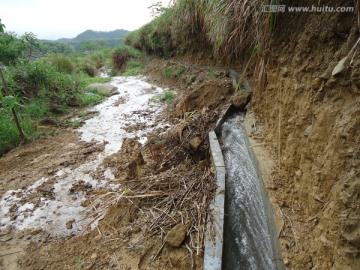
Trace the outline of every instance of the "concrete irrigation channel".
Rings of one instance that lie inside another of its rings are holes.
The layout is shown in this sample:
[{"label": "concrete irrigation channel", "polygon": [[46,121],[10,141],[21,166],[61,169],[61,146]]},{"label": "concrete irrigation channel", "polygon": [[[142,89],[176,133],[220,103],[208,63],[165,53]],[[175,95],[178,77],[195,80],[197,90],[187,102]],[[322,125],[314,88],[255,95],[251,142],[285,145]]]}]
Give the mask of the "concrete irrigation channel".
[{"label": "concrete irrigation channel", "polygon": [[[245,111],[238,111],[231,105],[219,121],[215,131],[209,132],[210,148],[213,166],[215,170],[218,188],[211,209],[213,213],[213,219],[207,228],[213,232],[212,236],[207,238],[205,242],[204,270],[215,269],[285,269],[281,256],[280,248],[277,238],[272,208],[269,201],[257,163],[257,159],[250,144],[244,125]],[[222,148],[219,143],[218,137],[222,140]]]}]

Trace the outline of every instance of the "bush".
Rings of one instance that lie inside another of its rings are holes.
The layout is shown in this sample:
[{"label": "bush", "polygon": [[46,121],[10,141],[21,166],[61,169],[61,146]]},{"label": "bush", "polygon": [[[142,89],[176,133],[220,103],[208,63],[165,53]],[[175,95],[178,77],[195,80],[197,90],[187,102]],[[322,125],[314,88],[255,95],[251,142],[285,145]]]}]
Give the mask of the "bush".
[{"label": "bush", "polygon": [[[4,109],[0,109],[0,156],[2,155],[11,149],[19,145],[22,140],[20,137],[19,133],[10,111]],[[31,138],[35,134],[35,130],[31,122],[30,117],[26,116],[17,115],[21,117],[20,118],[22,128],[27,137],[27,138]]]},{"label": "bush", "polygon": [[141,52],[131,46],[123,45],[115,49],[115,50],[112,55],[112,64],[114,69],[119,70],[124,70],[124,67],[125,69],[127,63],[130,59],[139,58],[142,56]]},{"label": "bush", "polygon": [[21,103],[26,103],[37,98],[41,98],[47,102],[54,109],[59,106],[74,106],[78,104],[76,99],[79,88],[75,80],[73,75],[67,74],[57,71],[50,61],[46,60],[39,60],[33,62],[21,61],[15,66],[9,67],[6,71],[8,84],[14,95],[18,97]]},{"label": "bush", "polygon": [[64,72],[62,73],[72,74],[74,71],[75,70],[74,65],[69,57],[62,55],[53,55],[48,58],[49,60],[58,72]]},{"label": "bush", "polygon": [[122,73],[120,74],[123,76],[132,76],[139,75],[143,70],[142,64],[138,61],[131,60],[127,62],[125,71]]},{"label": "bush", "polygon": [[95,77],[97,73],[97,69],[95,64],[90,60],[89,59],[85,59],[80,65],[80,69],[86,74],[91,77]]}]

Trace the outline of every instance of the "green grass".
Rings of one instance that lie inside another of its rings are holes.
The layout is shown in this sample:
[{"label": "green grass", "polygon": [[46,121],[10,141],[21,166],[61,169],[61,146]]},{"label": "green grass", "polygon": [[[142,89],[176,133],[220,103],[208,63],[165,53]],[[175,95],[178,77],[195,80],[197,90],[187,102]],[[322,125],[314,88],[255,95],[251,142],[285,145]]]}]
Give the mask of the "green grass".
[{"label": "green grass", "polygon": [[171,78],[174,72],[174,71],[173,67],[166,67],[163,69],[163,73],[166,78],[169,79]]},{"label": "green grass", "polygon": [[[21,139],[11,113],[8,110],[0,109],[0,156],[20,144],[22,140]],[[18,114],[21,126],[27,138],[30,139],[36,137],[36,131],[32,124],[30,117]]]},{"label": "green grass", "polygon": [[41,98],[37,98],[39,99],[31,100],[24,108],[25,113],[33,118],[38,119],[44,118],[44,117],[48,116],[50,112],[50,108],[48,104]]},{"label": "green grass", "polygon": [[175,97],[176,97],[174,92],[170,91],[166,91],[160,98],[161,101],[170,104],[174,101]]},{"label": "green grass", "polygon": [[83,73],[81,73],[77,75],[76,79],[79,85],[80,89],[84,89],[89,85],[93,83],[106,83],[110,81],[112,79],[108,77],[107,78],[97,77],[90,77]]},{"label": "green grass", "polygon": [[96,94],[98,93],[93,93],[93,91],[85,92],[85,91],[79,95],[79,98],[81,102],[82,107],[83,106],[88,106],[92,105],[97,104],[103,100],[105,96],[104,95]]},{"label": "green grass", "polygon": [[[14,96],[16,101],[16,109],[20,122],[22,128],[28,140],[45,135],[36,129],[37,124],[44,118],[55,118],[72,111],[74,107],[89,106],[100,102],[105,96],[92,89],[89,90],[85,87],[92,83],[103,83],[108,82],[110,78],[91,77],[83,72],[77,67],[85,60],[78,57],[66,57],[61,55],[58,55],[31,62],[20,61],[15,65],[8,67],[4,70],[5,79],[12,96]],[[21,139],[9,109],[0,108],[0,156],[21,143]],[[93,61],[98,62],[98,66],[104,60],[98,55],[93,57]],[[4,97],[0,97],[0,104],[5,101]]]},{"label": "green grass", "polygon": [[120,74],[123,76],[133,76],[141,74],[143,72],[143,68],[142,64],[139,61],[131,60],[129,61],[128,61],[126,65],[126,70]]}]

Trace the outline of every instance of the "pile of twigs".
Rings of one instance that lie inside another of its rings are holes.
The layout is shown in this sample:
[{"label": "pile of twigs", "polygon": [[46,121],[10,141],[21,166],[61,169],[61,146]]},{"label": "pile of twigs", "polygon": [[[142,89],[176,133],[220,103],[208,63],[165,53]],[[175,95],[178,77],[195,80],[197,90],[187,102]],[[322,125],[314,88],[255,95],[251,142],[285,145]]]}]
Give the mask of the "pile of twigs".
[{"label": "pile of twigs", "polygon": [[[89,226],[104,217],[108,208],[114,205],[118,205],[123,199],[133,203],[142,213],[140,222],[134,222],[133,226],[139,226],[148,235],[152,236],[157,235],[163,241],[166,234],[172,227],[180,223],[185,224],[187,228],[186,246],[200,256],[203,250],[206,222],[210,202],[216,187],[213,174],[209,166],[208,142],[207,135],[208,131],[211,127],[209,123],[218,115],[214,113],[194,114],[182,121],[166,134],[158,136],[156,142],[140,149],[131,155],[135,157],[141,152],[145,160],[144,164],[155,162],[154,170],[149,170],[142,175],[128,174],[122,183],[122,191],[116,192],[110,192],[96,197],[89,207],[90,211],[88,216],[91,220]],[[189,140],[195,136],[200,137],[203,141],[199,149],[193,150],[189,145]],[[154,161],[154,149],[162,149],[157,155]],[[200,166],[200,161],[208,165]],[[124,170],[130,163],[120,168]]]}]

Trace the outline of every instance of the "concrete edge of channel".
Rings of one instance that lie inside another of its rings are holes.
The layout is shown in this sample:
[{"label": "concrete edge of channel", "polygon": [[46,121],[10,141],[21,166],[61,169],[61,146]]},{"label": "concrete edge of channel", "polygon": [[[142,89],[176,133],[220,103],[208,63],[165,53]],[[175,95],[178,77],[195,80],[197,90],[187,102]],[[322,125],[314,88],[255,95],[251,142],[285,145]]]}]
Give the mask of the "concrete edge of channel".
[{"label": "concrete edge of channel", "polygon": [[224,212],[225,200],[225,165],[220,145],[215,132],[212,130],[209,134],[210,150],[212,165],[215,170],[217,188],[214,200],[211,204],[210,207],[212,214],[208,216],[205,240],[204,261],[204,270],[221,270],[222,261],[223,241]]}]

